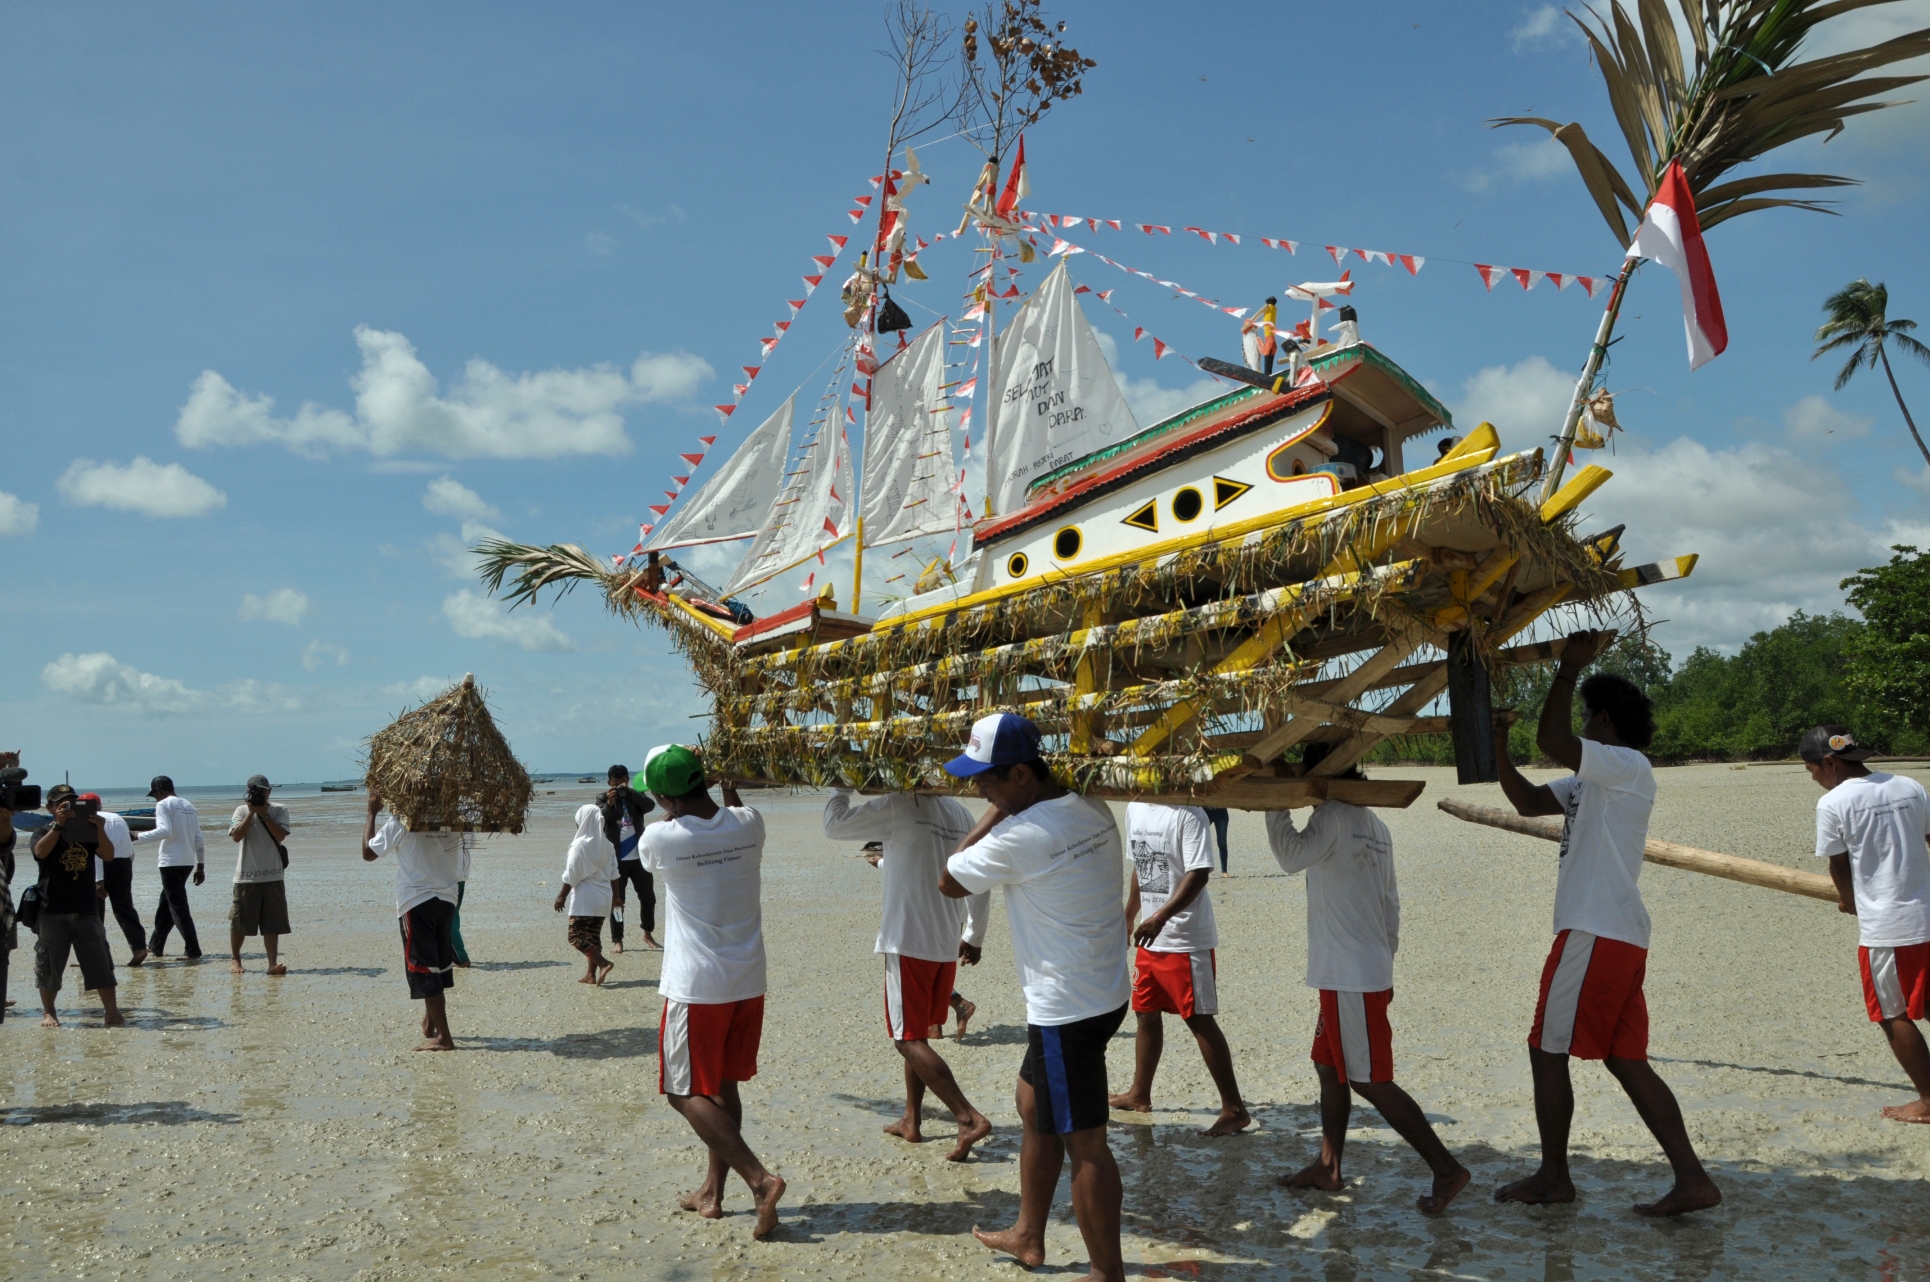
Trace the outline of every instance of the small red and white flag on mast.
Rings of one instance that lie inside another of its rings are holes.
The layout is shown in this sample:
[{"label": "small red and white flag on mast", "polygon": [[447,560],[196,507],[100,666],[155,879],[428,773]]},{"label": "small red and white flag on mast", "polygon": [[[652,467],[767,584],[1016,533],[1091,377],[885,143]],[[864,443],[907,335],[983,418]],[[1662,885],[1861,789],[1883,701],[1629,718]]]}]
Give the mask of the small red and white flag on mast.
[{"label": "small red and white flag on mast", "polygon": [[1018,202],[1029,195],[1029,177],[1026,165],[1023,134],[1017,140],[1016,155],[1008,174],[1006,186],[995,207],[995,212],[1002,218],[1010,219],[1017,208]]},{"label": "small red and white flag on mast", "polygon": [[1652,259],[1676,274],[1680,286],[1689,358],[1692,371],[1725,351],[1728,337],[1717,286],[1701,234],[1692,194],[1679,162],[1672,160],[1639,228],[1629,246],[1626,256]]}]

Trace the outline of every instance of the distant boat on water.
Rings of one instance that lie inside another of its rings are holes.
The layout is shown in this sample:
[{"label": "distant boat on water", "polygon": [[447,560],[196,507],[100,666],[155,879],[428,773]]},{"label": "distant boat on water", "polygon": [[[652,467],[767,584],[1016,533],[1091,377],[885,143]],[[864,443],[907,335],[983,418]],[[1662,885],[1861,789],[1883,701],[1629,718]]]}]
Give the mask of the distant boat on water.
[{"label": "distant boat on water", "polygon": [[358,782],[340,782],[336,783],[322,783],[319,790],[326,793],[333,792],[347,793],[360,790],[361,786]]}]

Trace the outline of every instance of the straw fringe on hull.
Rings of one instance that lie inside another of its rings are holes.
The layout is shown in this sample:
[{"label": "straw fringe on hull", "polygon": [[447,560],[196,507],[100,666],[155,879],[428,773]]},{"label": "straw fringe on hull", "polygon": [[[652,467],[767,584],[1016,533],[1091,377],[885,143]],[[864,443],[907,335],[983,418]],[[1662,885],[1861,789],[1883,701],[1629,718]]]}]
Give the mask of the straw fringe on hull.
[{"label": "straw fringe on hull", "polygon": [[468,676],[436,699],[398,717],[395,722],[368,740],[364,786],[412,831],[522,832],[532,794],[531,779],[496,726],[472,677]]},{"label": "straw fringe on hull", "polygon": [[[1539,451],[1492,460],[1492,453],[1425,484],[1351,494],[1348,504],[1121,568],[1054,578],[1024,592],[993,596],[839,640],[749,655],[672,597],[647,591],[642,571],[596,574],[613,611],[663,627],[715,702],[706,755],[714,772],[744,780],[877,791],[958,789],[942,769],[979,715],[1006,710],[1032,717],[1047,738],[1047,758],[1067,784],[1094,795],[1194,800],[1261,809],[1317,801],[1331,786],[1284,758],[1298,742],[1337,744],[1321,768],[1338,773],[1385,737],[1445,730],[1446,718],[1418,715],[1445,690],[1445,663],[1425,656],[1463,631],[1490,670],[1553,658],[1560,644],[1509,647],[1507,642],[1555,608],[1576,625],[1644,626],[1629,588],[1655,579],[1654,567],[1622,570],[1612,537],[1577,538],[1572,503],[1539,506],[1531,494],[1542,467]],[[494,563],[520,576],[511,599],[532,600],[559,563],[503,549]],[[1378,707],[1353,706],[1372,691],[1387,691]]]}]

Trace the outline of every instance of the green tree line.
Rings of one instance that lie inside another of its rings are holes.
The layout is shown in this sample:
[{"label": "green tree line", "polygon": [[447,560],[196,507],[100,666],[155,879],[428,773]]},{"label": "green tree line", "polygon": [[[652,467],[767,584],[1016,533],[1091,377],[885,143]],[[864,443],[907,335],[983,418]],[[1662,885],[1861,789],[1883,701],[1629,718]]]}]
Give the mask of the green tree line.
[{"label": "green tree line", "polygon": [[[1842,723],[1886,753],[1905,755],[1930,753],[1930,554],[1899,545],[1886,565],[1863,569],[1841,582],[1850,605],[1861,615],[1796,613],[1781,626],[1756,633],[1733,656],[1699,646],[1678,666],[1668,652],[1641,635],[1623,637],[1589,669],[1619,673],[1639,685],[1655,703],[1657,731],[1650,755],[1661,761],[1782,759],[1793,756],[1803,732],[1820,723]],[[1516,760],[1536,759],[1535,727],[1552,675],[1552,665],[1510,671],[1497,685],[1494,702],[1521,712],[1509,740]],[[1446,735],[1389,740],[1379,745],[1368,761],[1452,764],[1454,752]]]}]

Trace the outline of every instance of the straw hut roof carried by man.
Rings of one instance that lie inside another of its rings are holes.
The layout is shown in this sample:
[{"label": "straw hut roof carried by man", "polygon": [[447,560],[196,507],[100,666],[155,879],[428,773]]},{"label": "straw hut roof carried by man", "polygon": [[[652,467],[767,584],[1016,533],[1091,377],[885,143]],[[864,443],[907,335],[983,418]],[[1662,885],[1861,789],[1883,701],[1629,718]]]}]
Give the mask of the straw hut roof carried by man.
[{"label": "straw hut roof carried by man", "polygon": [[471,673],[438,698],[398,717],[390,726],[370,738],[365,784],[410,831],[522,832],[532,792],[530,777],[497,728]]}]

